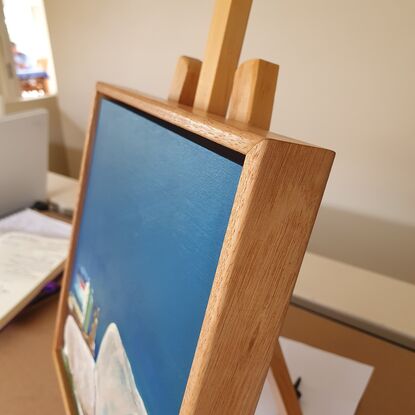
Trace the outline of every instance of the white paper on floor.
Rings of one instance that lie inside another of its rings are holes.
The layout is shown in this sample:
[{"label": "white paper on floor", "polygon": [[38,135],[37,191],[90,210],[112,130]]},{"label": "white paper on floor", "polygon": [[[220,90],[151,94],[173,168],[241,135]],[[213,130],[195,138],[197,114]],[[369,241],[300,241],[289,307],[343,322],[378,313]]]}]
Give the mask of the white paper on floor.
[{"label": "white paper on floor", "polygon": [[[373,367],[350,359],[309,346],[303,343],[280,337],[280,344],[288,366],[291,378],[293,382],[301,376],[300,390],[302,394],[300,401],[301,407],[304,415],[351,415],[355,413],[359,402],[366,388],[373,371]],[[278,415],[278,396],[275,382],[271,372],[269,372],[256,410],[256,415]]]}]

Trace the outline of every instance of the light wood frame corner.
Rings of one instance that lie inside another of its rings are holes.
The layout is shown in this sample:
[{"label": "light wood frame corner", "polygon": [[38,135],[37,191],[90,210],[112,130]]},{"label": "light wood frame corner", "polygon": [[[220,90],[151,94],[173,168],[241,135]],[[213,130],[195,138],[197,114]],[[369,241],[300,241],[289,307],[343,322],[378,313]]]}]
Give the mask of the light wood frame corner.
[{"label": "light wood frame corner", "polygon": [[80,194],[75,216],[69,254],[61,293],[54,344],[54,357],[67,412],[72,415],[75,410],[71,389],[63,365],[61,352],[63,327],[67,312],[67,297],[81,218],[100,102],[104,98],[116,101],[190,131],[204,138],[245,155],[242,171],[197,346],[179,414],[252,414],[255,409],[280,331],[329,175],[334,156],[332,151],[310,145],[236,123],[177,104],[144,96],[130,90],[98,83],[89,125],[82,167]]}]

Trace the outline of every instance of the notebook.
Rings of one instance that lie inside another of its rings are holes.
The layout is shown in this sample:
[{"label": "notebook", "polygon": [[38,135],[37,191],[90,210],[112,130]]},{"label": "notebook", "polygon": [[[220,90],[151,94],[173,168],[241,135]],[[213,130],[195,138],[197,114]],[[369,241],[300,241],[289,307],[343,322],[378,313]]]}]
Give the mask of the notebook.
[{"label": "notebook", "polygon": [[46,216],[32,210],[28,209],[0,220],[0,330],[35,298],[46,284],[62,272],[69,247],[70,225],[63,222]]}]

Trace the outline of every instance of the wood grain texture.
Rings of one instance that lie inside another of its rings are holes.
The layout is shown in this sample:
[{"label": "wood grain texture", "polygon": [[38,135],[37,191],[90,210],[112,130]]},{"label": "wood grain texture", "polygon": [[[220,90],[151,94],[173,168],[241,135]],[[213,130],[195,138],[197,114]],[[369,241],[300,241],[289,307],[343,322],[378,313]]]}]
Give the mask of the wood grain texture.
[{"label": "wood grain texture", "polygon": [[244,38],[249,15],[252,3],[252,0],[216,0],[215,6],[208,37],[205,55],[203,62],[195,100],[194,106],[210,113],[224,116],[226,113],[232,86],[234,73],[237,67]]},{"label": "wood grain texture", "polygon": [[148,98],[134,92],[104,84],[98,84],[94,107],[89,126],[81,176],[81,191],[75,215],[74,228],[60,301],[54,349],[54,356],[68,414],[75,414],[70,385],[62,364],[61,352],[63,327],[67,313],[67,299],[82,211],[99,107],[101,98],[113,99],[172,123],[232,149],[243,149],[246,157],[199,340],[180,414],[252,414],[255,409],[301,263],[334,156],[333,152],[286,139],[278,140],[278,136],[268,139],[265,131],[233,126],[221,118],[214,119],[202,114],[194,114],[191,109]]},{"label": "wood grain texture", "polygon": [[325,187],[334,156],[330,151],[278,141],[264,140],[247,154],[223,246],[207,309],[180,414],[253,414],[255,410],[299,270]]},{"label": "wood grain texture", "polygon": [[200,60],[185,56],[180,56],[177,63],[168,100],[184,105],[193,106],[202,63]]},{"label": "wood grain texture", "polygon": [[94,98],[87,131],[85,147],[81,169],[80,180],[80,193],[75,211],[68,258],[65,268],[64,277],[62,283],[56,323],[53,351],[53,357],[58,377],[59,384],[64,398],[64,406],[67,414],[77,414],[76,405],[74,401],[72,388],[65,368],[63,363],[62,354],[64,325],[68,314],[68,298],[70,279],[72,272],[81,220],[84,201],[87,188],[87,182],[91,159],[100,104],[102,94],[97,90]]},{"label": "wood grain texture", "polygon": [[[239,121],[258,128],[269,129],[271,121],[279,68],[278,65],[259,59],[253,59],[245,62],[239,66],[235,74],[233,86],[228,112],[228,119]],[[278,389],[279,402],[278,400],[279,414],[296,415],[301,414],[301,408],[295,393],[279,342],[277,340],[274,350],[271,366],[274,377],[279,390]]]},{"label": "wood grain texture", "polygon": [[293,384],[289,375],[288,369],[279,341],[278,341],[273,353],[271,364],[271,369],[278,388],[278,392],[279,402],[278,401],[279,410],[278,414],[285,415],[301,415],[302,412]]},{"label": "wood grain texture", "polygon": [[254,59],[245,62],[240,65],[235,73],[234,81],[228,111],[228,119],[239,121],[261,129],[268,130],[270,126],[279,69],[278,65],[259,59]]},{"label": "wood grain texture", "polygon": [[246,154],[258,143],[265,139],[269,139],[311,146],[313,146],[302,141],[282,136],[238,121],[228,120],[222,116],[218,116],[170,101],[150,97],[133,90],[99,82],[97,85],[97,90],[101,95],[113,100],[119,101],[136,109],[144,112],[194,133],[200,136],[234,150],[242,154]]}]

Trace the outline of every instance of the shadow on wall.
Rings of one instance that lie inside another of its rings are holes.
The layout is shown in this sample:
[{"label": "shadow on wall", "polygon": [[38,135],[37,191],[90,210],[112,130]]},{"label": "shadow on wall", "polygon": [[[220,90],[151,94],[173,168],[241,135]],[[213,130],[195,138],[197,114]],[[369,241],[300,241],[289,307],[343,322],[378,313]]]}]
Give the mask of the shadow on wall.
[{"label": "shadow on wall", "polygon": [[327,206],[321,206],[308,249],[311,252],[344,262],[415,284],[415,227],[359,214]]},{"label": "shadow on wall", "polygon": [[86,133],[73,122],[65,113],[61,112],[61,119],[63,131],[65,132],[65,139],[66,155],[68,163],[68,175],[74,178],[79,178],[81,164],[82,160],[82,156]]}]

